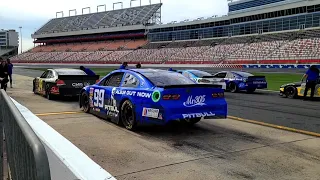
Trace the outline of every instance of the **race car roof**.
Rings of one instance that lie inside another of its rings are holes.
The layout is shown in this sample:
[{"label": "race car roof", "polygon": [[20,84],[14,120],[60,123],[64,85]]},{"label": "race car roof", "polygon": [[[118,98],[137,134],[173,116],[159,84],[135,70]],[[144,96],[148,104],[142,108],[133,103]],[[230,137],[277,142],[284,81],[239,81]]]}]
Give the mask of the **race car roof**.
[{"label": "race car roof", "polygon": [[83,71],[79,69],[63,68],[60,68],[56,69],[52,69],[57,72],[58,75],[85,75],[87,74]]},{"label": "race car roof", "polygon": [[146,73],[170,73],[174,71],[170,71],[159,69],[129,69],[129,70],[143,74]]}]

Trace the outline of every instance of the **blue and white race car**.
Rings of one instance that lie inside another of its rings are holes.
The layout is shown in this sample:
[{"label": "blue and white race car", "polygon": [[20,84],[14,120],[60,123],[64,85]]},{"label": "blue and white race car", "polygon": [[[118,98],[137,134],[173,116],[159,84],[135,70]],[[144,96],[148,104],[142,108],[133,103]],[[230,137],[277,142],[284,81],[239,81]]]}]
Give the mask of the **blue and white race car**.
[{"label": "blue and white race car", "polygon": [[218,81],[224,80],[226,83],[227,87],[227,91],[229,91],[233,93],[240,91],[248,91],[246,92],[251,93],[253,92],[257,89],[263,89],[267,88],[267,82],[265,76],[254,76],[254,75],[247,72],[237,71],[223,71],[217,73],[213,75],[217,82]]},{"label": "blue and white race car", "polygon": [[198,70],[177,70],[177,72],[192,80],[193,81],[198,84],[211,84],[220,85],[222,89],[226,90],[226,81],[225,83],[224,79],[219,80],[215,79],[213,75],[207,72]]},{"label": "blue and white race car", "polygon": [[119,69],[112,72],[100,80],[97,84],[84,87],[80,93],[79,104],[83,111],[94,114],[105,119],[109,119],[113,122],[124,125],[126,129],[133,130],[140,124],[158,124],[162,125],[174,120],[178,120],[190,124],[194,124],[198,122],[203,118],[218,119],[227,117],[227,103],[224,97],[224,90],[215,85],[205,84],[197,84],[180,74],[175,72],[163,70],[151,69]]}]

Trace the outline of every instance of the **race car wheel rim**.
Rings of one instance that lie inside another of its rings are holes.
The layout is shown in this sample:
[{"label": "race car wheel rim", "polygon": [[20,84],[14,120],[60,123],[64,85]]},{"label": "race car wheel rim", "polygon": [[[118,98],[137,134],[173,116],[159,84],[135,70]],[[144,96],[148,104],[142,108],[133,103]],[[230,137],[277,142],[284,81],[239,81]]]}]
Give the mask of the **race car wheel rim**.
[{"label": "race car wheel rim", "polygon": [[290,87],[288,88],[287,88],[286,92],[286,96],[290,98],[293,98],[295,96],[295,92],[294,88]]},{"label": "race car wheel rim", "polygon": [[82,97],[82,103],[83,111],[87,112],[89,109],[89,99],[87,95],[85,94],[83,94]]},{"label": "race car wheel rim", "polygon": [[122,109],[121,116],[124,126],[128,129],[132,129],[134,126],[135,121],[134,116],[133,108],[130,106],[132,105],[128,103],[130,102],[125,102],[125,104],[123,104]]},{"label": "race car wheel rim", "polygon": [[237,89],[236,84],[232,83],[229,85],[230,92],[236,92]]}]

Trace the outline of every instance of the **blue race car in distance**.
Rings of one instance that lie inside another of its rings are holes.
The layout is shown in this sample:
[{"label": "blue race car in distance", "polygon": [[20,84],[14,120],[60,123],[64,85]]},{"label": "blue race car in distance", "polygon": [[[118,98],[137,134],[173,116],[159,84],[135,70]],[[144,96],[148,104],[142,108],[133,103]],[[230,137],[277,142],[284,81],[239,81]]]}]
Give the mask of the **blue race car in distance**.
[{"label": "blue race car in distance", "polygon": [[207,72],[198,70],[177,70],[177,72],[181,74],[194,81],[195,83],[200,84],[211,84],[220,85],[222,89],[226,90],[226,84],[224,80],[222,79],[218,81],[214,77],[213,75]]},{"label": "blue race car in distance", "polygon": [[267,88],[267,82],[265,76],[254,76],[254,75],[247,72],[237,71],[223,71],[217,73],[213,75],[214,77],[217,81],[222,80],[224,79],[226,83],[227,89],[227,91],[229,91],[233,93],[240,91],[247,91],[248,93],[252,93],[257,89],[263,89]]},{"label": "blue race car in distance", "polygon": [[170,71],[154,69],[119,69],[112,72],[100,80],[97,84],[84,87],[80,92],[79,103],[83,111],[94,114],[105,119],[109,119],[113,122],[124,125],[128,130],[134,130],[137,125],[142,124],[158,124],[162,125],[174,120],[178,120],[190,124],[194,124],[198,122],[203,118],[207,118],[214,119],[227,117],[227,103],[224,97],[224,90],[215,85],[205,84],[196,84],[189,79],[178,73]]}]

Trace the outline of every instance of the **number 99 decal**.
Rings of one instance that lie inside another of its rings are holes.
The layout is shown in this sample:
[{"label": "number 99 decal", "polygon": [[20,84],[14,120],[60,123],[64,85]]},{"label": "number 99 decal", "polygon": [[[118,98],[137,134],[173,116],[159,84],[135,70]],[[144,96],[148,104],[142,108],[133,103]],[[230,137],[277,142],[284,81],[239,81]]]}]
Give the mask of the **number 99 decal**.
[{"label": "number 99 decal", "polygon": [[104,98],[105,90],[103,89],[95,89],[94,94],[94,100],[93,100],[95,108],[96,107],[103,108],[104,104]]}]

